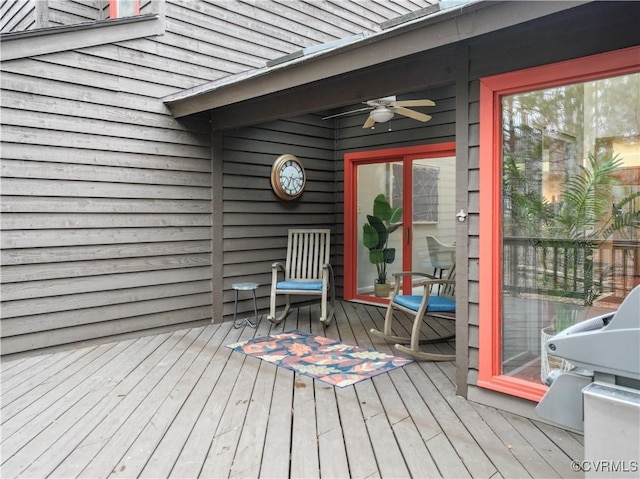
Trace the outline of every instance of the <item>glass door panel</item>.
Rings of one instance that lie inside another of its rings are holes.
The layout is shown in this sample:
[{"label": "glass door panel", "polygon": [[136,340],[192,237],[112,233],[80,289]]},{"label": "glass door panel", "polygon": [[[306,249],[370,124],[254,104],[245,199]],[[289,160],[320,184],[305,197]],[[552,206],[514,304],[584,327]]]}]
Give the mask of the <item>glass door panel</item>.
[{"label": "glass door panel", "polygon": [[455,156],[447,157],[413,159],[412,164],[412,214],[411,218],[412,232],[412,270],[423,271],[438,277],[446,277],[453,265],[455,257]]},{"label": "glass door panel", "polygon": [[502,168],[503,172],[502,251],[502,374],[541,384],[552,369],[566,367],[562,360],[548,356],[543,346],[547,338],[576,323],[600,314],[615,310],[631,289],[640,283],[640,230],[638,226],[640,161],[640,73],[565,85],[504,96],[502,100]]},{"label": "glass door panel", "polygon": [[402,206],[403,202],[402,188],[398,190],[397,179],[392,172],[399,166],[401,171],[402,161],[358,165],[357,171],[357,222],[356,226],[357,236],[357,250],[356,277],[357,295],[375,298],[375,282],[380,275],[386,273],[386,280],[393,289],[393,273],[402,271],[403,261],[403,231],[402,224],[388,236],[388,241],[384,246],[387,261],[383,263],[373,263],[376,259],[364,244],[364,226],[369,223],[367,216],[373,214],[374,199],[382,193],[392,208]]}]

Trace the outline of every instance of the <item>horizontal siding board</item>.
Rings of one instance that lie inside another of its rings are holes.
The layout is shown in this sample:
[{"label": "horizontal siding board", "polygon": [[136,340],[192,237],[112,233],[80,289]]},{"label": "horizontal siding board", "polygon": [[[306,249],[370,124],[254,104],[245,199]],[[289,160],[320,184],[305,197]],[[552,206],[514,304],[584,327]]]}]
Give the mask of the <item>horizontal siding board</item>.
[{"label": "horizontal siding board", "polygon": [[[252,250],[229,251],[226,252],[224,258],[224,264],[230,266],[245,263],[269,261],[261,266],[264,267],[263,271],[270,271],[272,262],[283,262],[286,257],[286,248],[268,249],[259,250],[251,249]],[[282,246],[282,242],[280,241],[278,246]]]},{"label": "horizontal siding board", "polygon": [[[255,152],[263,154],[279,155],[289,151],[303,159],[308,158],[316,158],[320,146],[333,148],[333,140],[327,140],[323,142],[323,144],[312,146],[312,141],[306,142],[300,138],[294,141],[290,135],[278,135],[277,132],[267,132],[260,138],[248,138],[226,137],[223,145],[226,150],[233,150],[251,152]],[[325,150],[325,155],[330,155],[330,151]]]},{"label": "horizontal siding board", "polygon": [[[255,243],[253,239],[249,238],[238,238],[236,239],[227,239],[223,240],[223,248],[226,253],[231,254],[237,251],[255,251]],[[275,248],[286,248],[286,236],[281,237],[266,237],[261,244],[263,245],[262,251],[266,251]],[[280,257],[285,258],[284,254]],[[225,254],[226,259],[227,254]]]},{"label": "horizontal siding board", "polygon": [[15,301],[3,301],[2,306],[3,319],[45,314],[58,312],[71,314],[74,310],[85,309],[95,313],[105,306],[116,305],[126,305],[122,307],[127,309],[131,304],[169,297],[203,293],[209,293],[211,289],[211,281],[208,279],[189,282],[147,286],[118,290],[71,294],[49,298],[45,302],[41,298],[27,299]]},{"label": "horizontal siding board", "polygon": [[[247,68],[225,68],[227,66],[209,57],[209,62],[204,62],[201,66],[185,60],[191,60],[194,55],[190,55],[183,50],[183,57],[171,58],[164,57],[154,52],[146,57],[145,68],[141,69],[137,64],[140,57],[140,41],[131,40],[114,44],[108,44],[82,50],[82,54],[95,57],[95,61],[103,61],[109,66],[116,59],[123,71],[125,76],[145,80],[152,78],[159,80],[164,84],[176,86],[194,84],[201,84],[213,79],[242,71]],[[174,41],[173,45],[177,47],[181,37],[172,37]],[[188,45],[188,35],[183,41]],[[158,42],[153,43],[157,50]],[[111,73],[119,72],[106,69]],[[197,55],[204,55],[201,51]],[[163,75],[167,75],[166,79]]]},{"label": "horizontal siding board", "polygon": [[180,89],[132,79],[122,79],[116,76],[100,72],[96,72],[66,64],[62,60],[65,54],[58,54],[58,58],[62,63],[52,62],[49,55],[36,59],[21,59],[3,63],[3,70],[37,78],[50,78],[73,85],[80,85],[89,86],[100,85],[105,92],[117,93],[123,91],[138,95],[143,98],[161,98],[175,92]]},{"label": "horizontal siding board", "polygon": [[232,73],[236,69],[222,62],[213,63],[211,58],[198,51],[193,50],[194,42],[187,37],[181,37],[175,34],[170,30],[163,35],[152,39],[142,39],[118,43],[119,46],[130,48],[138,55],[142,54],[157,58],[159,61],[163,61],[176,71],[181,71],[184,67],[191,77],[205,77],[210,81],[216,80]]},{"label": "horizontal siding board", "polygon": [[4,142],[11,143],[39,145],[52,145],[85,150],[85,154],[90,155],[92,151],[122,151],[131,154],[157,154],[167,156],[205,159],[209,156],[209,149],[202,146],[154,142],[136,138],[125,138],[114,136],[105,137],[98,134],[60,130],[52,131],[35,127],[28,127],[3,123],[0,130]]},{"label": "horizontal siding board", "polygon": [[184,186],[147,185],[137,184],[81,181],[49,180],[17,178],[2,178],[2,190],[4,194],[15,196],[42,196],[65,197],[110,198],[128,198],[171,199],[203,200],[211,198],[211,188],[196,188]]},{"label": "horizontal siding board", "polygon": [[98,180],[108,182],[132,183],[137,184],[174,185],[205,187],[210,187],[210,173],[204,173],[169,171],[155,171],[146,169],[126,168],[86,165],[74,165],[62,163],[54,163],[4,159],[0,170],[3,177],[65,180],[86,181]]},{"label": "horizontal siding board", "polygon": [[51,24],[66,25],[90,21],[94,21],[100,19],[99,9],[95,5],[96,1],[89,4],[66,0],[48,0],[48,4]]},{"label": "horizontal siding board", "polygon": [[186,269],[166,270],[86,277],[31,281],[23,283],[8,283],[3,286],[3,301],[12,301],[39,297],[43,298],[67,294],[75,294],[87,292],[105,291],[139,287],[143,286],[196,281],[211,278],[211,269],[208,265]]},{"label": "horizontal siding board", "polygon": [[[206,3],[185,2],[176,4],[176,8],[172,9],[168,21],[167,30],[183,37],[191,37],[200,41],[203,46],[201,51],[205,54],[216,57],[216,50],[221,50],[225,53],[223,58],[233,63],[254,67],[263,66],[264,60],[280,56],[290,50],[290,44],[274,40],[265,42],[260,33],[251,29],[251,25],[229,22],[229,15],[220,15],[213,6]],[[219,35],[211,35],[211,29],[215,30]],[[203,22],[203,14],[206,20]],[[206,24],[206,28],[201,26]]]},{"label": "horizontal siding board", "polygon": [[185,255],[190,254],[211,253],[211,243],[208,239],[203,241],[144,243],[139,243],[116,245],[102,245],[88,246],[27,248],[4,250],[0,251],[1,266],[54,263],[126,258],[140,258],[181,254]]},{"label": "horizontal siding board", "polygon": [[[256,41],[267,44],[275,44],[279,41],[287,45],[286,52],[292,52],[312,44],[322,43],[334,38],[328,38],[313,28],[316,24],[309,25],[299,24],[281,16],[280,12],[276,10],[277,6],[273,1],[258,2],[228,2],[236,4],[230,5],[226,2],[203,5],[204,13],[217,16],[238,27],[252,30],[257,33]],[[188,0],[176,0],[176,4],[187,8],[193,3]]]},{"label": "horizontal siding board", "polygon": [[210,254],[169,255],[153,257],[94,260],[79,261],[62,264],[57,263],[4,266],[1,279],[1,283],[11,283],[37,281],[51,279],[88,277],[109,274],[119,274],[135,272],[162,271],[173,269],[208,266],[210,262]]},{"label": "horizontal siding board", "polygon": [[[199,49],[198,53],[206,57],[212,65],[230,74],[236,73],[264,66],[265,60],[275,56],[279,56],[277,52],[262,45],[249,42],[242,38],[230,38],[224,35],[211,35],[210,30],[188,21],[191,20],[183,16],[183,18],[169,18],[167,24],[167,31],[176,34],[174,38],[191,40],[196,39],[199,43]],[[172,45],[180,46],[179,40]],[[188,45],[184,45],[186,50]]]},{"label": "horizontal siding board", "polygon": [[[252,214],[225,214],[224,226],[239,226],[248,228],[266,225],[291,225],[291,218],[280,214],[260,215]],[[299,215],[295,219],[296,223],[302,227],[311,227],[316,224],[327,224],[332,222],[334,216],[332,211],[326,211],[324,214],[320,213],[311,214],[300,210]]]},{"label": "horizontal siding board", "polygon": [[[155,115],[159,115],[167,121],[170,117],[166,108],[161,102],[150,102],[148,97],[134,94],[123,91],[115,95],[106,92],[95,84],[81,85],[67,81],[63,78],[50,77],[44,83],[40,77],[22,71],[17,60],[7,64],[9,69],[5,69],[3,64],[3,74],[0,78],[0,84],[3,90],[14,92],[22,92],[38,97],[49,97],[77,101],[84,105],[93,104],[116,108],[125,108],[134,112],[141,112],[150,118],[155,118]],[[34,60],[19,60],[26,65]],[[39,100],[43,102],[48,100]]]},{"label": "horizontal siding board", "polygon": [[113,45],[99,45],[72,52],[55,53],[44,57],[44,61],[50,62],[71,67],[83,68],[95,72],[117,76],[121,82],[137,82],[148,85],[147,94],[152,93],[156,97],[161,97],[182,89],[186,89],[203,83],[207,78],[192,77],[181,71],[177,72],[165,63],[163,68],[162,64],[152,58],[147,59],[144,65],[130,63],[131,53],[129,49]]},{"label": "horizontal siding board", "polygon": [[47,213],[4,213],[0,219],[0,225],[4,231],[39,229],[37,230],[54,229],[120,228],[159,227],[165,226],[176,227],[199,227],[212,225],[210,215],[191,215],[182,213],[170,215],[166,214],[149,214],[145,213],[131,214],[61,213],[57,214]]},{"label": "horizontal siding board", "polygon": [[[230,214],[234,213],[241,214],[245,214],[248,206],[246,202],[226,201],[224,208],[224,212]],[[319,203],[305,203],[304,208],[306,214],[322,214],[326,213],[326,205]],[[256,214],[269,213],[273,211],[273,205],[268,202],[261,202],[251,206],[252,210],[252,214]]]},{"label": "horizontal siding board", "polygon": [[[84,150],[71,147],[59,146],[51,147],[46,145],[22,143],[18,142],[12,143],[8,142],[6,137],[3,137],[2,151],[3,159],[29,160],[43,162],[113,166],[127,168],[151,169],[156,171],[165,170],[171,170],[189,172],[211,172],[211,161],[209,157],[197,159],[149,153],[137,154],[131,152]],[[20,138],[14,136],[15,140]]]},{"label": "horizontal siding board", "polygon": [[102,338],[113,338],[120,334],[143,331],[152,334],[153,330],[174,326],[188,327],[193,322],[211,319],[211,310],[209,306],[165,312],[138,317],[130,317],[99,323],[82,325],[70,328],[9,337],[0,339],[0,347],[5,355],[17,352],[50,347],[65,344],[69,344]]},{"label": "horizontal siding board", "polygon": [[8,89],[3,80],[3,88],[5,92],[12,91],[10,95],[6,93],[0,98],[0,105],[4,108],[41,113],[46,112],[52,112],[66,117],[98,120],[97,125],[104,125],[104,122],[114,123],[120,125],[131,125],[146,128],[157,128],[161,131],[168,128],[177,132],[182,133],[185,129],[185,125],[189,125],[188,131],[193,133],[208,134],[208,128],[204,124],[191,121],[180,123],[171,120],[164,111],[160,113],[150,113],[138,110],[133,110],[130,105],[125,106],[112,106],[56,97],[25,93]]},{"label": "horizontal siding board", "polygon": [[0,238],[0,247],[5,248],[30,248],[68,246],[99,245],[108,244],[122,244],[156,242],[179,241],[210,240],[211,236],[211,228],[207,227],[194,228],[166,227],[159,228],[143,228],[109,229],[98,228],[85,230],[40,230],[10,231],[4,232]]},{"label": "horizontal siding board", "polygon": [[107,305],[97,309],[80,309],[47,314],[32,315],[11,319],[2,319],[3,336],[14,336],[31,333],[72,327],[120,319],[202,306],[210,305],[210,293],[206,293],[167,297],[146,301],[140,301],[128,304],[117,304]]},{"label": "horizontal siding board", "polygon": [[174,143],[187,146],[200,145],[208,138],[199,134],[155,126],[138,125],[134,128],[126,124],[106,119],[99,119],[84,118],[79,122],[76,117],[59,114],[46,113],[21,109],[3,108],[3,124],[34,129],[42,129],[51,132],[63,131],[91,135],[100,135],[106,138],[114,137],[120,140],[133,140],[156,141],[167,143]]},{"label": "horizontal siding board", "polygon": [[75,198],[61,197],[27,196],[14,196],[6,195],[3,199],[0,211],[4,213],[27,213],[36,211],[40,213],[67,213],[71,212],[82,213],[159,213],[170,214],[174,213],[185,214],[208,214],[210,207],[210,202],[206,200],[187,200],[173,199],[169,200],[155,199],[107,198],[85,198],[80,205]]}]

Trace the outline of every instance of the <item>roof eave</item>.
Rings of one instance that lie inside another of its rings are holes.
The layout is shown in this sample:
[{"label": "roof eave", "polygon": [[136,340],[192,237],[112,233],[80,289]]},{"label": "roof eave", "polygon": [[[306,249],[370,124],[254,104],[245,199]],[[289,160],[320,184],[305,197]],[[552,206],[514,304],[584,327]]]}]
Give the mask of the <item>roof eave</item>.
[{"label": "roof eave", "polygon": [[[445,46],[517,24],[552,14],[587,3],[589,1],[507,2],[481,0],[446,10],[402,24],[331,50],[297,58],[289,62],[248,72],[195,87],[164,98],[164,102],[170,109],[175,117],[181,117],[226,106],[308,84],[327,78],[374,66],[395,59]],[[338,106],[326,104],[327,108]]]}]

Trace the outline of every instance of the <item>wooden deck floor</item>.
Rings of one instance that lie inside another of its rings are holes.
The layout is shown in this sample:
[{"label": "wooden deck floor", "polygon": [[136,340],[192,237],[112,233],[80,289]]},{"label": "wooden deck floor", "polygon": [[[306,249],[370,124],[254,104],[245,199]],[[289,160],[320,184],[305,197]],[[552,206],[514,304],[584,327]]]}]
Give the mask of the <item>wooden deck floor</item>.
[{"label": "wooden deck floor", "polygon": [[294,310],[283,325],[273,326],[264,318],[257,329],[235,328],[229,323],[6,361],[2,365],[1,477],[103,478],[108,477],[184,478],[207,477],[272,478],[359,477],[534,478],[577,477],[570,467],[572,459],[582,460],[583,448],[581,437],[550,426],[470,402],[455,395],[453,363],[415,363],[346,388],[336,388],[229,350],[225,345],[278,330],[299,329],[388,352],[392,349],[367,334],[371,326],[381,327],[383,311],[376,307],[340,302],[336,320],[325,332],[316,319],[319,309],[314,305]]}]

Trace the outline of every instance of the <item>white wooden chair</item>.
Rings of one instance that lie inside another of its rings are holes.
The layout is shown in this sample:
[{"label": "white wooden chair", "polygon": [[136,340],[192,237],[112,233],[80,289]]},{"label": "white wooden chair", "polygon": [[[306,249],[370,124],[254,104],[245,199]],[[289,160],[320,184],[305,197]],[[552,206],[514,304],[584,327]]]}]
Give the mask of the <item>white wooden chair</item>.
[{"label": "white wooden chair", "polygon": [[[327,326],[333,318],[335,310],[335,288],[333,272],[330,262],[330,245],[331,229],[290,229],[288,233],[288,242],[286,262],[283,266],[280,262],[272,264],[272,279],[269,321],[278,323],[285,319],[291,307],[290,295],[314,295],[321,296],[321,314],[320,321]],[[286,303],[285,308],[281,314],[276,317],[276,299],[278,295],[285,295]],[[279,280],[280,273],[282,273],[283,279]]]},{"label": "white wooden chair", "polygon": [[436,237],[427,235],[426,238],[428,252],[431,263],[434,269],[434,277],[442,278],[444,270],[448,271],[453,266],[455,255],[455,245],[452,245],[441,243]]},{"label": "white wooden chair", "polygon": [[[394,274],[395,280],[395,288],[386,311],[384,326],[382,331],[371,329],[371,333],[390,342],[396,342],[395,348],[400,351],[418,360],[441,361],[455,361],[455,354],[443,354],[421,351],[419,345],[423,343],[430,343],[445,342],[454,339],[455,333],[435,338],[420,339],[421,326],[427,322],[429,317],[442,318],[455,321],[455,264],[450,267],[447,279],[441,279],[425,273],[417,272],[404,272]],[[395,310],[404,312],[414,318],[410,337],[392,335],[392,323]],[[421,282],[423,289],[423,295],[401,295],[403,281],[413,281],[414,277],[429,278]]]}]

